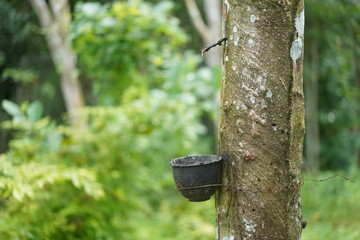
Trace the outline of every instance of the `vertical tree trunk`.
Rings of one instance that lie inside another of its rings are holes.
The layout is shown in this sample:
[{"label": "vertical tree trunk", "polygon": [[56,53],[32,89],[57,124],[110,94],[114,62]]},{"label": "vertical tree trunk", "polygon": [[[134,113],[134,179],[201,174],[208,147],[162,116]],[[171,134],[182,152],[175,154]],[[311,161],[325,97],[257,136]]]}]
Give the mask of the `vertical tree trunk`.
[{"label": "vertical tree trunk", "polygon": [[[353,62],[355,78],[355,85],[357,89],[359,102],[360,102],[360,57],[360,47],[355,40],[353,43],[353,47],[352,47],[354,55],[353,56]],[[357,139],[356,142],[355,154],[357,158],[357,160],[356,162],[358,167],[360,167],[360,139]],[[355,131],[358,135],[359,137],[360,133],[360,126],[358,125],[355,129]],[[357,111],[358,111],[358,115],[360,115],[360,108],[358,108]]]},{"label": "vertical tree trunk", "polygon": [[[207,34],[209,38],[207,42],[204,42],[206,46],[208,46],[218,41],[221,37],[221,1],[217,0],[204,0],[204,8],[206,16],[208,28],[209,30]],[[221,62],[221,48],[213,48],[212,50],[208,52],[204,55],[206,62],[208,66],[220,66]]]},{"label": "vertical tree trunk", "polygon": [[[221,38],[221,0],[204,0],[203,2],[205,13],[206,22],[205,22],[195,1],[196,0],[184,0],[190,17],[197,31],[198,31],[205,46],[207,46],[216,42]],[[220,57],[220,48],[215,48],[208,52],[204,55],[206,64],[209,66],[219,66],[221,62]]]},{"label": "vertical tree trunk", "polygon": [[221,94],[221,108],[219,134],[219,154],[224,157],[223,187],[219,190],[216,196],[217,222],[216,239],[227,240],[299,240],[301,235],[301,208],[300,195],[303,140],[304,130],[304,101],[302,76],[304,19],[304,0],[257,0],[249,1],[227,0],[225,4],[228,11],[224,19],[225,33],[228,38],[223,57],[223,76]]},{"label": "vertical tree trunk", "polygon": [[71,21],[71,17],[70,8],[68,0],[50,0],[49,4],[44,0],[30,0],[30,2],[35,11],[44,30],[51,57],[55,65],[57,71],[60,75],[61,79],[61,89],[66,108],[69,113],[71,122],[73,124],[77,123],[78,119],[75,110],[84,107],[84,98],[80,82],[77,76],[76,67],[76,56],[72,49],[68,38]]},{"label": "vertical tree trunk", "polygon": [[305,94],[306,98],[305,105],[307,114],[306,115],[306,123],[307,129],[305,137],[306,141],[304,168],[307,171],[319,171],[319,161],[320,139],[319,135],[318,100],[318,66],[319,68],[318,59],[318,49],[317,42],[318,41],[314,40],[311,45],[311,60],[310,73],[309,78],[305,80]]}]

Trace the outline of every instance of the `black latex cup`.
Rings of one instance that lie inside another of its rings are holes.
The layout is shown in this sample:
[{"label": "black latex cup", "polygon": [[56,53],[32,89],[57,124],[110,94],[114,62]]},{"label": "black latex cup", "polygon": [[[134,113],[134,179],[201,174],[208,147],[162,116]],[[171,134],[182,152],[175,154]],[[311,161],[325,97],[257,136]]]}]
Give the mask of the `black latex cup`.
[{"label": "black latex cup", "polygon": [[182,194],[185,197],[190,201],[195,202],[205,201],[209,199],[216,191],[221,184],[222,162],[222,158],[217,155],[189,155],[191,156],[182,157],[174,159],[170,163],[172,167],[173,176],[175,181],[176,187]]}]

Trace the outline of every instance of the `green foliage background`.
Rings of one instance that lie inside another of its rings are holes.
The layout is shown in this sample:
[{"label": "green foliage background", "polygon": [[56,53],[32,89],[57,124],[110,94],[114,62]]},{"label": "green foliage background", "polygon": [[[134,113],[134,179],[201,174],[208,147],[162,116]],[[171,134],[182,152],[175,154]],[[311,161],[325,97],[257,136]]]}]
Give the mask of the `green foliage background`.
[{"label": "green foliage background", "polygon": [[[305,60],[304,73],[305,85],[310,77],[312,65],[316,64],[317,70],[319,89],[318,97],[319,105],[319,115],[320,137],[321,148],[320,151],[320,165],[321,169],[339,169],[348,170],[357,158],[356,147],[358,150],[360,145],[359,130],[360,120],[359,95],[360,79],[359,75],[360,51],[360,6],[358,2],[349,0],[333,0],[321,1],[307,0],[305,8],[306,8],[305,45]],[[312,61],[313,54],[318,54],[317,62]]]},{"label": "green foliage background", "polygon": [[[188,48],[200,43],[189,44],[190,37],[180,24],[187,16],[179,15],[182,21],[174,17],[174,8],[178,13],[182,6],[179,2],[130,0],[107,3],[72,1],[74,11],[71,37],[74,48],[79,57],[79,72],[90,106],[79,112],[83,125],[69,126],[66,115],[61,115],[61,99],[57,98],[57,77],[49,66],[45,43],[37,44],[42,36],[27,3],[0,0],[0,26],[1,38],[10,42],[0,41],[0,99],[17,99],[18,104],[8,100],[2,100],[1,119],[9,119],[1,123],[2,130],[12,134],[7,151],[0,155],[0,239],[87,239],[122,239],[187,239],[198,240],[213,239],[215,219],[214,202],[189,203],[175,190],[169,164],[170,159],[190,154],[214,153],[220,69],[203,66],[201,57]],[[354,180],[360,177],[355,165],[359,120],[358,91],[356,87],[356,69],[353,59],[360,56],[358,43],[360,38],[360,8],[352,1],[331,0],[326,2],[307,1],[306,44],[318,43],[321,59],[319,69],[321,89],[320,101],[322,148],[322,168],[327,169],[349,169],[344,173]],[[303,217],[308,220],[308,226],[303,233],[303,239],[360,239],[358,210],[360,191],[357,184],[338,179],[327,182],[315,183],[307,180],[302,190]],[[39,87],[32,96],[24,99],[8,95],[9,90],[15,83],[24,88]],[[305,178],[325,178],[333,172],[307,176]],[[22,47],[21,53],[15,53],[18,46]],[[7,22],[18,23],[10,26]]]}]

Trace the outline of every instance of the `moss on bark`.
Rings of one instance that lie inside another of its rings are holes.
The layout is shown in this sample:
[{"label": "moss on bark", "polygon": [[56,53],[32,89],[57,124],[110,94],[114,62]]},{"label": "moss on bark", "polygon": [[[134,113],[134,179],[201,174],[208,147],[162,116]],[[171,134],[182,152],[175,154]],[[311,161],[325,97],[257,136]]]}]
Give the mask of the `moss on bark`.
[{"label": "moss on bark", "polygon": [[295,0],[268,0],[244,1],[228,0],[230,10],[224,18],[228,40],[224,49],[223,64],[223,76],[221,94],[221,111],[219,131],[219,154],[225,158],[223,183],[224,185],[216,195],[217,221],[217,239],[244,239],[299,240],[301,233],[301,208],[300,195],[303,135],[304,131],[304,101],[302,84],[303,38],[303,1]]}]

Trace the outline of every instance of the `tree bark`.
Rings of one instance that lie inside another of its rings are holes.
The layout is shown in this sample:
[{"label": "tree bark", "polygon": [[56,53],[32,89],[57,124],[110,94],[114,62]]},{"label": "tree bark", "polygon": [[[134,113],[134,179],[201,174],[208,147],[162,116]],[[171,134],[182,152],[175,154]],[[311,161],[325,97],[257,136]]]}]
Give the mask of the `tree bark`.
[{"label": "tree bark", "polygon": [[304,101],[302,72],[303,68],[304,0],[255,0],[249,1],[227,0],[225,6],[228,10],[224,17],[225,34],[228,38],[224,51],[218,152],[224,159],[223,185],[216,194],[216,204],[217,218],[216,239],[227,240],[266,240],[299,240],[301,236],[302,222],[300,194],[303,140],[304,132]]},{"label": "tree bark", "polygon": [[50,0],[50,5],[44,0],[30,0],[30,2],[35,11],[44,30],[51,57],[58,73],[60,74],[61,80],[61,89],[66,108],[70,115],[70,120],[72,124],[77,123],[78,118],[75,110],[84,107],[84,99],[80,82],[77,76],[76,65],[76,56],[72,49],[68,38],[71,21],[71,16],[69,4],[68,0]]}]

